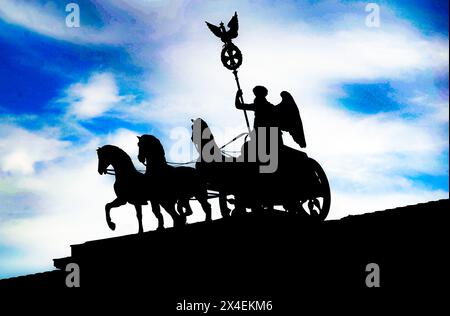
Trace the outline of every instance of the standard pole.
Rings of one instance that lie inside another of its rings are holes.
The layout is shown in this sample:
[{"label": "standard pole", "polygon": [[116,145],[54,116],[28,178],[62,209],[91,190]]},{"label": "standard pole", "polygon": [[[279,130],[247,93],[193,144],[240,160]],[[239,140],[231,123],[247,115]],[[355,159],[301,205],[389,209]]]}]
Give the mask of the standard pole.
[{"label": "standard pole", "polygon": [[[233,70],[233,75],[234,73],[235,80],[237,84],[238,90],[242,90],[241,89],[238,76],[237,73],[237,69]],[[245,109],[243,110],[246,123],[246,124],[248,128],[249,134],[251,131],[250,126],[247,113]],[[241,94],[240,100],[243,105],[244,103],[243,96]]]}]

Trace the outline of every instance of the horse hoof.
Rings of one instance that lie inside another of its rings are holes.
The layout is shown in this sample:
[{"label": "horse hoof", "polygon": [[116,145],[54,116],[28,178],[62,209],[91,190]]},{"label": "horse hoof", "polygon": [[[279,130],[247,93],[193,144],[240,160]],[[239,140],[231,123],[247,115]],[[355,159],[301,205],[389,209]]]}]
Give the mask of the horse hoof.
[{"label": "horse hoof", "polygon": [[110,229],[114,231],[116,227],[115,223],[111,222],[108,222],[108,225]]},{"label": "horse hoof", "polygon": [[161,226],[157,228],[156,231],[162,231],[165,229],[163,228],[165,227]]}]

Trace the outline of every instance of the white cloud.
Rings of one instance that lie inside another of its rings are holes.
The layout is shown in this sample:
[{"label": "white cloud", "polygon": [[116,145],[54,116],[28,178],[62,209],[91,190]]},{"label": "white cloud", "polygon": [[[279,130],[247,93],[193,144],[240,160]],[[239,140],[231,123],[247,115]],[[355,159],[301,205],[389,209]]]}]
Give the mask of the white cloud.
[{"label": "white cloud", "polygon": [[[115,199],[115,194],[113,188],[114,176],[100,176],[97,171],[97,147],[106,144],[115,144],[129,150],[130,157],[136,155],[136,133],[125,128],[101,138],[95,138],[90,142],[81,146],[73,144],[65,148],[64,154],[62,159],[47,164],[45,168],[35,173],[24,176],[18,175],[8,180],[15,183],[15,191],[10,194],[21,192],[33,192],[36,198],[33,207],[33,213],[38,215],[19,218],[10,218],[0,223],[0,239],[2,244],[21,249],[22,256],[0,259],[0,271],[7,271],[12,264],[16,271],[22,270],[26,273],[51,269],[51,258],[67,256],[70,244],[81,243],[88,239],[96,239],[127,234],[136,233],[138,228],[134,207],[128,205],[112,210],[112,217],[118,226],[115,232],[110,231],[105,222],[104,204]],[[149,205],[144,210],[144,226],[146,230],[156,229],[157,223]],[[167,225],[171,226],[171,219],[165,215]],[[16,208],[21,210],[20,200]],[[130,148],[130,142],[134,147]]]},{"label": "white cloud", "polygon": [[[323,96],[331,93],[336,85],[343,82],[375,82],[379,80],[394,79],[403,80],[424,70],[443,70],[448,64],[448,46],[446,40],[436,39],[427,39],[407,28],[399,26],[386,26],[378,30],[374,30],[360,27],[323,31],[299,23],[299,26],[270,23],[270,21],[247,21],[242,17],[241,22],[242,31],[236,42],[244,53],[244,62],[238,73],[248,101],[252,97],[250,91],[253,86],[259,83],[267,85],[275,102],[279,101],[277,94],[284,89],[293,92],[301,104],[308,102],[324,101]],[[220,62],[219,55],[221,47],[219,41],[204,28],[191,33],[187,30],[181,40],[172,43],[160,52],[158,68],[165,75],[155,81],[150,76],[147,87],[155,96],[154,100],[126,111],[131,117],[140,120],[155,120],[177,124],[190,115],[202,114],[222,123],[238,120],[240,116],[233,108],[235,85],[231,72],[224,69]]]},{"label": "white cloud", "polygon": [[138,152],[138,147],[137,145],[138,141],[137,136],[141,135],[140,133],[126,129],[121,128],[107,135],[103,141],[102,145],[109,144],[117,146],[125,151],[131,158],[137,169],[142,171],[145,167],[139,162],[137,158]]},{"label": "white cloud", "polygon": [[[14,195],[23,192],[34,192],[33,213],[37,215],[17,218],[11,217],[0,223],[0,236],[1,244],[21,250],[20,255],[0,258],[0,275],[20,272],[29,273],[51,269],[51,259],[70,255],[69,245],[97,239],[136,233],[138,228],[134,206],[126,205],[112,210],[111,215],[117,226],[115,232],[108,229],[105,219],[104,205],[116,198],[113,188],[114,176],[97,174],[97,147],[107,144],[114,144],[125,150],[134,160],[135,165],[139,170],[144,168],[135,158],[137,154],[137,132],[125,129],[121,129],[102,137],[93,137],[89,143],[83,145],[67,144],[61,159],[47,163],[45,168],[25,176],[17,174],[7,179],[10,184],[14,183],[14,190],[6,194]],[[145,206],[143,216],[144,230],[154,230],[157,226],[157,221],[152,212],[150,206]],[[197,209],[190,222],[204,219],[204,213]],[[172,219],[163,210],[166,226],[172,226]],[[16,210],[22,209],[24,201],[17,200]],[[218,206],[215,205],[214,218],[219,216]],[[35,137],[43,132],[26,132]],[[58,141],[47,136],[49,142]],[[22,139],[23,133],[15,134]],[[196,201],[192,206],[199,207]]]},{"label": "white cloud", "polygon": [[379,195],[369,193],[362,193],[343,191],[335,191],[332,198],[333,208],[339,210],[346,210],[338,213],[334,212],[330,212],[328,219],[338,219],[350,215],[355,215],[388,209],[392,209],[401,206],[410,205],[430,201],[449,198],[449,193],[442,190],[431,190],[411,188],[402,192],[394,191]]},{"label": "white cloud", "polygon": [[[243,52],[244,59],[239,74],[245,98],[249,103],[252,99],[251,88],[260,83],[269,88],[269,100],[275,104],[280,101],[279,92],[286,90],[293,94],[302,114],[308,146],[307,152],[324,166],[338,201],[354,193],[381,202],[376,204],[380,208],[391,206],[389,196],[398,198],[397,205],[403,205],[413,201],[425,201],[431,197],[443,196],[441,192],[420,187],[408,178],[422,174],[448,176],[448,167],[441,157],[448,147],[445,115],[448,111],[448,101],[430,96],[417,118],[403,118],[398,111],[372,115],[347,111],[334,101],[343,94],[335,87],[347,83],[373,83],[390,81],[407,82],[424,73],[444,73],[448,67],[448,39],[424,36],[410,25],[394,17],[383,16],[383,26],[378,29],[365,28],[363,16],[346,14],[345,23],[334,22],[330,28],[311,26],[301,20],[282,22],[277,19],[258,19],[258,13],[245,6],[240,8],[240,34],[235,42]],[[189,16],[194,26],[181,32],[180,40],[171,42],[159,54],[158,70],[165,75],[156,81],[150,76],[147,86],[154,97],[151,101],[124,109],[123,117],[133,120],[156,122],[168,130],[178,126],[189,127],[191,117],[202,117],[215,127],[214,131],[245,130],[242,113],[234,108],[235,83],[232,74],[221,65],[219,57],[221,43],[202,25],[197,26],[199,20],[206,19],[215,22],[210,16],[227,17],[229,13],[217,11],[213,13],[200,10]],[[332,210],[333,216],[342,217],[350,210],[342,203],[335,203]],[[434,89],[433,81],[417,88],[423,92]],[[365,210],[354,203],[352,209]],[[220,138],[221,145],[227,140]],[[363,199],[355,199],[359,204]]]},{"label": "white cloud", "polygon": [[68,110],[68,114],[74,116],[79,119],[90,119],[100,116],[118,104],[124,97],[120,96],[116,82],[113,75],[110,73],[98,73],[92,75],[86,83],[81,82],[71,85],[66,92],[67,96],[62,101],[70,103]]},{"label": "white cloud", "polygon": [[33,133],[14,125],[10,125],[0,124],[0,171],[11,173],[28,175],[34,173],[35,169],[37,163],[49,162],[62,156],[68,143],[59,140],[49,131],[45,131],[38,133]]},{"label": "white cloud", "polygon": [[[236,43],[243,50],[244,62],[239,72],[246,100],[251,101],[251,88],[258,83],[269,87],[269,99],[274,103],[279,103],[279,91],[286,90],[293,94],[302,114],[308,146],[307,153],[323,165],[332,185],[332,218],[448,197],[448,192],[422,187],[408,178],[412,175],[448,175],[448,167],[441,159],[442,153],[448,149],[448,140],[442,130],[448,122],[448,100],[436,99],[426,90],[432,86],[419,87],[418,96],[410,105],[421,108],[416,119],[406,119],[393,112],[373,115],[352,113],[338,107],[333,99],[342,93],[335,87],[348,82],[376,82],[380,80],[408,80],[424,72],[441,72],[448,68],[448,41],[438,38],[427,38],[399,20],[384,20],[380,29],[365,29],[364,18],[357,15],[341,25],[335,21],[330,28],[317,28],[300,20],[283,21],[276,17],[278,8],[258,9],[242,4],[238,6],[241,14],[241,31]],[[0,223],[0,241],[25,250],[26,256],[1,264],[27,265],[37,271],[50,267],[50,258],[67,255],[68,245],[86,240],[137,232],[137,224],[134,210],[130,205],[116,209],[111,213],[118,226],[115,232],[109,231],[104,220],[104,204],[114,198],[112,176],[98,176],[95,149],[107,143],[119,145],[134,159],[137,149],[135,132],[123,129],[102,137],[90,136],[90,143],[67,147],[53,134],[17,130],[13,133],[0,129],[7,137],[0,141],[0,170],[28,174],[14,179],[15,189],[35,192],[40,197],[35,206],[38,216]],[[94,74],[88,81],[74,84],[67,89],[68,113],[78,119],[89,119],[113,112],[123,118],[160,126],[169,135],[172,127],[190,127],[190,118],[202,116],[209,122],[222,145],[232,130],[235,136],[245,129],[242,113],[234,109],[235,84],[231,73],[222,67],[219,57],[221,43],[198,21],[219,19],[229,16],[228,7],[212,11],[212,3],[176,22],[184,9],[182,2],[169,2],[176,5],[176,9],[162,8],[159,37],[177,31],[177,41],[168,41],[160,52],[146,42],[130,53],[142,64],[147,63],[150,55],[154,57],[152,66],[159,76],[157,81],[150,73],[146,88],[154,98],[133,106],[120,104],[123,98],[111,73]],[[51,16],[42,16],[43,26],[33,19],[30,4],[1,1],[0,16],[13,23],[20,24],[49,36],[71,40],[73,36],[57,28]],[[111,3],[122,10],[131,12],[140,26],[147,25],[144,20],[159,10],[160,1],[117,1]],[[154,229],[157,223],[147,206],[144,212],[145,230]],[[197,206],[196,214],[190,221],[201,220],[203,215]],[[41,172],[36,172],[36,162],[47,162]],[[172,139],[162,139],[169,154]],[[23,12],[11,12],[20,6],[24,6]],[[146,37],[141,34],[135,34],[140,41]],[[214,211],[218,217],[218,206],[214,204]],[[169,20],[173,25],[162,26]],[[12,145],[17,151],[8,150]],[[22,148],[30,150],[24,154]],[[49,30],[51,24],[56,30]]]},{"label": "white cloud", "polygon": [[[116,27],[110,27],[105,29],[95,28],[82,24],[81,27],[73,28],[66,27],[66,17],[65,6],[57,5],[51,2],[47,2],[41,5],[39,4],[21,0],[12,1],[8,0],[0,0],[0,18],[9,23],[16,24],[43,35],[62,40],[79,43],[113,44],[119,42],[121,32]],[[82,7],[80,10],[80,16],[84,15]]]},{"label": "white cloud", "polygon": [[443,124],[448,123],[449,119],[449,108],[448,95],[446,96],[447,100],[445,100],[445,96],[437,99],[433,97],[431,93],[421,92],[423,93],[418,93],[413,97],[409,99],[409,106],[408,110],[414,113],[417,113],[424,116],[428,116],[430,121],[439,124]]},{"label": "white cloud", "polygon": [[[11,24],[15,24],[45,36],[78,44],[98,44],[117,45],[137,43],[141,47],[150,38],[157,41],[174,34],[180,29],[178,22],[182,19],[185,9],[189,2],[184,0],[115,0],[99,2],[94,1],[94,6],[87,6],[79,2],[80,16],[80,27],[71,28],[66,26],[66,18],[69,13],[65,11],[65,5],[71,2],[62,4],[58,1],[46,1],[42,3],[23,0],[0,0],[0,18]],[[94,15],[101,26],[93,26],[90,20]]]}]

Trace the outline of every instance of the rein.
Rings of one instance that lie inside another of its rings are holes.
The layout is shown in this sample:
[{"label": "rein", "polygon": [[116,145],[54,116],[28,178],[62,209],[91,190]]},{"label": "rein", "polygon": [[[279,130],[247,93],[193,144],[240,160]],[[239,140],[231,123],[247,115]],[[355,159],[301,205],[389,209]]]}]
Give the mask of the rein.
[{"label": "rein", "polygon": [[224,148],[235,141],[243,136],[246,136],[244,135],[248,136],[249,133],[246,132],[242,133],[237,136],[230,141],[224,145],[219,148],[222,149]]},{"label": "rein", "polygon": [[[224,145],[220,147],[222,153],[228,156],[232,153],[237,153],[240,151],[226,151],[221,149],[223,149],[227,146],[243,136],[247,137],[249,133],[245,132],[244,132],[235,137],[230,141]],[[168,160],[167,164],[174,166],[178,166],[194,164],[197,160],[196,159],[186,162],[169,162]],[[106,169],[106,174],[111,175],[115,175],[115,173],[114,169]],[[211,194],[210,197],[216,197],[219,195]],[[147,166],[147,162],[143,162],[143,166]],[[140,172],[145,172],[145,170],[136,170]]]}]

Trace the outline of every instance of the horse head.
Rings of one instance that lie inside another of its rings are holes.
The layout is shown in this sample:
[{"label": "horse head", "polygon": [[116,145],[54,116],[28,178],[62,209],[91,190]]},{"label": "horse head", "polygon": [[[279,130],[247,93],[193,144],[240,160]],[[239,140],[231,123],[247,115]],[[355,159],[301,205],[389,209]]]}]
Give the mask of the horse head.
[{"label": "horse head", "polygon": [[195,119],[191,119],[192,125],[191,124],[192,134],[191,139],[199,153],[202,151],[203,146],[211,141],[214,141],[214,137],[212,134],[208,125],[203,119],[199,118]]},{"label": "horse head", "polygon": [[101,176],[102,175],[107,173],[107,168],[111,165],[111,161],[108,148],[107,145],[106,146],[100,147],[99,146],[97,150],[98,160],[98,172]]},{"label": "horse head", "polygon": [[138,160],[145,165],[147,161],[151,160],[154,161],[163,161],[165,164],[165,152],[163,147],[159,139],[152,135],[143,135],[138,137],[138,148],[139,146]]},{"label": "horse head", "polygon": [[111,164],[114,168],[116,173],[125,171],[126,172],[131,172],[135,169],[131,159],[128,154],[117,146],[110,145],[106,145],[97,149],[98,161],[98,172],[100,175],[107,174],[107,169]]}]

